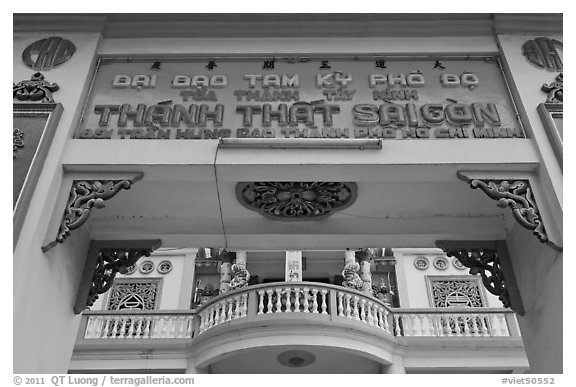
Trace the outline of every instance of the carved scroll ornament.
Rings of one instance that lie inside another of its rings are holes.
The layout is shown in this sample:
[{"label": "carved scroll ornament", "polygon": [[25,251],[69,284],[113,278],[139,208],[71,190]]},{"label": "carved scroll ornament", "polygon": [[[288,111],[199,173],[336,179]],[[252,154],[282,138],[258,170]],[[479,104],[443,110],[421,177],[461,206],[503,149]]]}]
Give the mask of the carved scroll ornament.
[{"label": "carved scroll ornament", "polygon": [[69,236],[71,231],[79,228],[87,221],[93,208],[104,208],[104,201],[113,197],[122,189],[128,189],[132,186],[133,182],[129,180],[110,180],[106,181],[94,180],[82,180],[80,181],[74,181],[64,215],[56,241],[62,243],[65,238]]},{"label": "carved scroll ornament", "polygon": [[563,73],[561,73],[556,76],[555,81],[548,84],[542,84],[541,90],[547,93],[546,103],[563,103]]},{"label": "carved scroll ornament", "polygon": [[13,158],[17,157],[16,156],[16,151],[24,146],[24,140],[23,142],[24,133],[18,128],[14,128],[13,131]]},{"label": "carved scroll ornament", "polygon": [[91,285],[86,302],[86,307],[92,306],[97,299],[99,294],[102,294],[109,290],[113,284],[115,277],[118,272],[123,273],[127,272],[128,268],[133,265],[143,256],[149,256],[154,249],[152,248],[139,248],[123,249],[112,248],[101,250],[98,256],[95,270]]},{"label": "carved scroll ornament", "polygon": [[42,73],[38,72],[32,75],[30,80],[23,80],[13,85],[13,97],[21,101],[40,101],[43,103],[53,103],[54,101],[52,93],[60,89],[57,83],[51,83],[47,81]]},{"label": "carved scroll ornament", "polygon": [[280,220],[314,220],[323,218],[330,215],[334,212],[350,206],[356,200],[356,183],[328,182],[253,182],[251,183],[239,183],[236,190],[238,199],[243,205],[252,210],[256,211],[269,218]]},{"label": "carved scroll ornament", "polygon": [[492,199],[497,200],[497,205],[502,208],[511,207],[514,218],[521,226],[532,231],[535,236],[543,243],[547,244],[554,249],[560,251],[563,249],[550,241],[547,234],[534,197],[530,184],[528,180],[487,180],[473,179],[469,181],[471,188],[475,189],[479,188]]}]

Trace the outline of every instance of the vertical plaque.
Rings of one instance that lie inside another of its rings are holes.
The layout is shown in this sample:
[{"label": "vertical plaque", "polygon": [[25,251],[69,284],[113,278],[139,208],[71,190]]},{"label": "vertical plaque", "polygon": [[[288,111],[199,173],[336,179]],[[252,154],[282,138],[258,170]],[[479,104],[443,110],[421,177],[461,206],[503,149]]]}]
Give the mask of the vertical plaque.
[{"label": "vertical plaque", "polygon": [[298,281],[302,281],[302,251],[286,251],[286,257],[285,280],[287,282]]},{"label": "vertical plaque", "polygon": [[58,103],[19,103],[13,105],[13,242],[15,247],[32,196],[47,155],[63,109],[62,105]]}]

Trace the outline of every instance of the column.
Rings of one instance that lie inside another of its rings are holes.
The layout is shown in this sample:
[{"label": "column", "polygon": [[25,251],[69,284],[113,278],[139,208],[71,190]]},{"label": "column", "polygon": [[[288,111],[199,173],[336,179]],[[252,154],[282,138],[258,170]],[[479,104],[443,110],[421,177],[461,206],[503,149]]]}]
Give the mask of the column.
[{"label": "column", "polygon": [[302,251],[286,251],[285,279],[286,282],[297,281],[302,281]]},{"label": "column", "polygon": [[360,250],[355,252],[355,256],[360,264],[360,276],[363,282],[362,292],[372,296],[372,280],[370,268],[370,254],[366,251]]},{"label": "column", "polygon": [[237,254],[233,252],[228,251],[224,251],[220,256],[221,263],[220,272],[220,294],[224,293],[229,291],[230,283],[232,279],[232,272],[231,267],[235,257],[237,259]]}]

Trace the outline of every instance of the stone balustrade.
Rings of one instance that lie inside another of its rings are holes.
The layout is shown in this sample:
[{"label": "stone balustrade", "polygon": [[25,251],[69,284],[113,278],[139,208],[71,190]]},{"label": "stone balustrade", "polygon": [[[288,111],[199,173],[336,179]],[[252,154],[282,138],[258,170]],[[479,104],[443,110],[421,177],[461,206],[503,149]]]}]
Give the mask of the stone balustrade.
[{"label": "stone balustrade", "polygon": [[119,311],[105,311],[94,314],[87,315],[87,320],[84,338],[89,339],[139,339],[178,338],[192,338],[194,335],[194,314],[191,312],[185,312],[126,310]]},{"label": "stone balustrade", "polygon": [[375,329],[391,336],[418,337],[473,337],[520,336],[514,312],[499,308],[468,308],[392,309],[377,299],[361,292],[335,285],[307,282],[280,282],[251,286],[220,294],[196,310],[190,311],[149,311],[133,310],[111,311],[88,311],[83,314],[86,321],[83,339],[191,339],[224,324],[235,321],[253,322],[275,319],[300,319],[308,321],[317,321],[328,326],[332,324],[343,324],[353,329]]},{"label": "stone balustrade", "polygon": [[394,332],[396,336],[404,336],[469,337],[517,336],[519,329],[513,312],[504,310],[500,308],[436,308],[432,309],[396,309],[393,314],[394,322]]}]

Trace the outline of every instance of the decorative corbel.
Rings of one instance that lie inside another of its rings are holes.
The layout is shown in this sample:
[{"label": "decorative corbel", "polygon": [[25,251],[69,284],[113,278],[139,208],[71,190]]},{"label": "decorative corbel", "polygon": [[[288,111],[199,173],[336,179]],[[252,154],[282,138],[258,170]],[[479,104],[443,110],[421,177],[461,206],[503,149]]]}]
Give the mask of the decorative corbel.
[{"label": "decorative corbel", "polygon": [[457,258],[463,265],[470,269],[469,273],[473,275],[480,274],[484,287],[492,294],[498,297],[504,307],[511,309],[521,316],[525,314],[520,294],[511,265],[508,252],[505,241],[437,241],[436,246],[442,249],[445,253],[448,256]]},{"label": "decorative corbel", "polygon": [[117,272],[126,273],[128,267],[133,266],[142,256],[148,256],[156,249],[161,246],[161,240],[147,240],[143,241],[93,241],[89,251],[83,275],[77,295],[73,311],[77,314],[92,306],[99,296],[109,290],[113,284]]},{"label": "decorative corbel", "polygon": [[458,177],[464,181],[469,183],[471,188],[475,189],[479,188],[492,199],[497,200],[497,206],[504,208],[510,207],[515,220],[523,227],[532,231],[535,236],[543,243],[547,244],[556,251],[562,251],[562,247],[558,246],[549,239],[531,187],[530,182],[527,178],[523,179],[473,179],[458,171]]},{"label": "decorative corbel", "polygon": [[74,180],[72,186],[69,197],[59,229],[56,240],[41,248],[45,252],[57,244],[55,243],[63,243],[65,239],[69,236],[71,231],[79,228],[86,223],[93,209],[105,207],[104,201],[111,199],[122,189],[130,189],[133,184],[141,179],[143,175],[140,173],[131,179],[111,180]]}]

